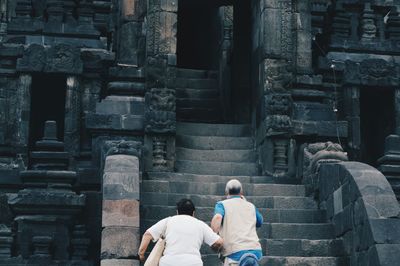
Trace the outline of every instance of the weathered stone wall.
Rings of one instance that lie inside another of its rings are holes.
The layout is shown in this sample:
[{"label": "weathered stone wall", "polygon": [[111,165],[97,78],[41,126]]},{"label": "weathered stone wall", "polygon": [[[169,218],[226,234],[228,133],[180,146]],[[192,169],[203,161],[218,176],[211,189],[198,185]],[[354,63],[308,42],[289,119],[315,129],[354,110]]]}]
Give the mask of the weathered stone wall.
[{"label": "weathered stone wall", "polygon": [[351,257],[351,265],[394,265],[398,264],[398,255],[400,251],[400,208],[392,189],[384,176],[379,171],[372,167],[362,163],[356,162],[342,162],[338,163],[322,163],[319,168],[318,178],[319,182],[318,193],[318,198],[320,203],[320,207],[327,210],[327,217],[334,225],[336,237],[343,239],[346,251]]}]

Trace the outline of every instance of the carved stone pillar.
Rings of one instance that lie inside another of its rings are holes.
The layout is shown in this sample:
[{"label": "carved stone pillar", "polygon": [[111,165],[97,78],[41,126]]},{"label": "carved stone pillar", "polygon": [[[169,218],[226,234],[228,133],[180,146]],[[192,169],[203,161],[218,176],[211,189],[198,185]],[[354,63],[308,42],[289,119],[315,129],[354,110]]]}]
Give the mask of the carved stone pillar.
[{"label": "carved stone pillar", "polygon": [[81,110],[81,101],[80,84],[79,79],[75,76],[68,76],[66,82],[67,82],[66,91],[65,114],[64,139],[65,144],[65,148],[71,155],[76,156],[79,154],[80,146],[80,132]]},{"label": "carved stone pillar", "polygon": [[126,141],[106,141],[103,148],[104,166],[102,187],[103,197],[102,223],[101,258],[101,265],[135,265],[139,263],[132,258],[137,256],[140,239],[140,229],[139,225],[140,219],[139,202],[140,188],[139,184],[140,174],[139,159],[141,151],[140,142]]},{"label": "carved stone pillar", "polygon": [[345,112],[347,115],[346,119],[348,122],[348,127],[349,131],[348,136],[348,142],[350,157],[351,160],[361,160],[361,143],[360,120],[360,89],[355,86],[349,87],[344,88],[344,104]]},{"label": "carved stone pillar", "polygon": [[27,74],[20,74],[19,78],[17,90],[17,104],[16,108],[17,114],[15,123],[16,127],[15,141],[17,146],[20,153],[24,153],[26,154],[29,142],[29,126],[30,110],[31,100],[30,102],[31,94],[31,87],[32,79],[31,75]]},{"label": "carved stone pillar", "polygon": [[145,139],[145,166],[147,171],[173,171],[175,158],[175,143],[176,121],[176,116],[175,109],[176,103],[175,92],[176,91],[164,88],[154,88],[146,93],[145,129],[146,134]]},{"label": "carved stone pillar", "polygon": [[50,0],[48,1],[47,2],[47,8],[48,18],[48,22],[62,23],[63,19],[63,2],[59,0]]},{"label": "carved stone pillar", "polygon": [[147,36],[146,40],[147,44],[147,52],[148,56],[165,55],[176,56],[176,50],[177,40],[176,36],[177,22],[178,0],[148,0],[147,27]]},{"label": "carved stone pillar", "polygon": [[297,73],[309,74],[312,73],[312,35],[311,18],[312,20],[311,11],[311,6],[309,0],[303,1],[297,1],[297,12],[295,13],[296,33],[297,31],[296,44],[297,50],[295,58],[296,58],[296,69]]},{"label": "carved stone pillar", "polygon": [[364,9],[362,13],[361,19],[361,23],[362,35],[361,37],[362,41],[370,41],[376,37],[377,29],[376,25],[375,24],[375,15],[372,9],[371,8],[371,4],[369,3],[365,3]]},{"label": "carved stone pillar", "polygon": [[398,12],[396,7],[392,7],[390,14],[389,12],[389,17],[387,21],[387,25],[386,32],[387,37],[391,40],[400,40],[400,21],[399,12]]},{"label": "carved stone pillar", "polygon": [[396,135],[400,135],[400,89],[398,88],[394,90],[394,98],[395,116],[395,133]]},{"label": "carved stone pillar", "polygon": [[264,105],[266,109],[265,113],[264,128],[265,131],[260,133],[263,137],[263,142],[260,147],[261,151],[263,173],[269,175],[279,178],[290,178],[294,177],[295,171],[295,158],[294,154],[296,145],[294,139],[291,139],[292,126],[291,113],[292,100],[290,94],[281,92],[282,93],[275,93],[271,92],[265,96]]},{"label": "carved stone pillar", "polygon": [[342,3],[337,3],[336,6],[336,14],[333,20],[332,28],[333,32],[333,36],[335,40],[346,41],[349,37],[351,33],[351,20],[349,14],[344,10],[343,5]]}]

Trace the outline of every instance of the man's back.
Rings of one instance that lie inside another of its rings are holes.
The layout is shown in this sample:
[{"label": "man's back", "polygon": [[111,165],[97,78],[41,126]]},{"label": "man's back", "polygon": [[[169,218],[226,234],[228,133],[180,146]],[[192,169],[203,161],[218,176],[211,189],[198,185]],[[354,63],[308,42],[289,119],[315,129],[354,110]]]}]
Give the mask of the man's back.
[{"label": "man's back", "polygon": [[174,265],[172,266],[181,265],[202,265],[201,256],[199,251],[203,242],[211,246],[219,237],[203,222],[189,215],[176,215],[162,220],[148,230],[156,240],[166,227],[165,233],[166,245],[163,256],[160,261],[160,265]]},{"label": "man's back", "polygon": [[223,255],[227,255],[244,250],[256,250],[261,249],[261,245],[260,245],[256,230],[256,210],[253,204],[239,197],[234,197],[221,202],[224,208],[223,222],[221,227],[220,234],[224,241],[224,248]]}]

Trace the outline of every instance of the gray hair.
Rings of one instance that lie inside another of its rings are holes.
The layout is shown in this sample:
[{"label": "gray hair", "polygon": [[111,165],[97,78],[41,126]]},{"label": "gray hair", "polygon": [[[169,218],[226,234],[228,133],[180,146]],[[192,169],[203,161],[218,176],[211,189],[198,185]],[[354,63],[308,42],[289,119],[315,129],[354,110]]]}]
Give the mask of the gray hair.
[{"label": "gray hair", "polygon": [[243,192],[242,185],[237,179],[232,179],[228,181],[225,188],[225,193],[228,195],[238,195]]}]

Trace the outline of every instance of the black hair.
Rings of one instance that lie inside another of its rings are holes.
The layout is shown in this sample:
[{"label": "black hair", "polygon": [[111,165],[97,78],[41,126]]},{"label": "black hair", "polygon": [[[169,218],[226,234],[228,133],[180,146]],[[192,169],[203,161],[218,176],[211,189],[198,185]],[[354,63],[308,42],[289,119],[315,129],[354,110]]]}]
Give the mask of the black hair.
[{"label": "black hair", "polygon": [[179,215],[188,215],[192,216],[195,210],[195,207],[193,203],[190,199],[184,199],[186,198],[182,199],[176,204],[177,206],[177,210]]}]

